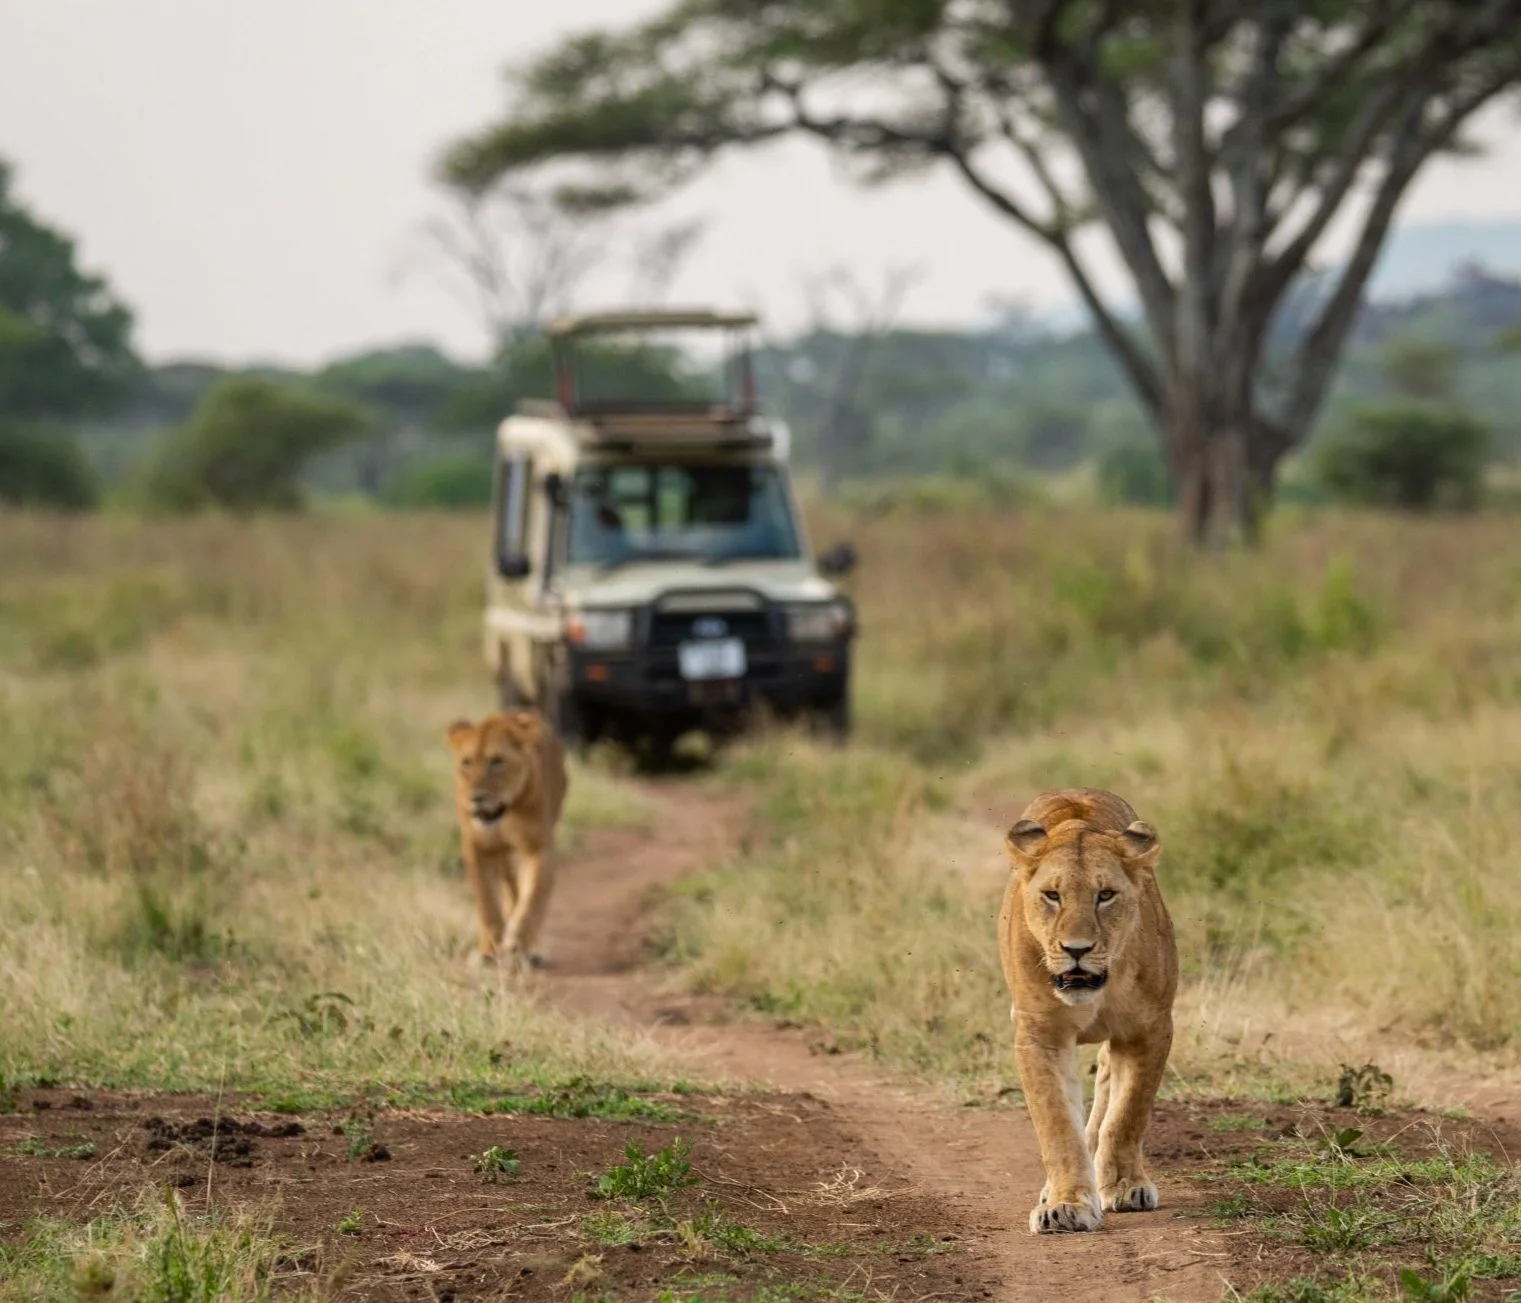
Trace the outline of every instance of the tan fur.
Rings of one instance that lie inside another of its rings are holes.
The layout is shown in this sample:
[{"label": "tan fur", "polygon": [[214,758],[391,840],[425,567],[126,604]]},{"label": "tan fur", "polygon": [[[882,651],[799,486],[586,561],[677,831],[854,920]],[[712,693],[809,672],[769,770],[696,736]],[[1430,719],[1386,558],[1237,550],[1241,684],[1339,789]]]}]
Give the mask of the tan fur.
[{"label": "tan fur", "polygon": [[[1153,872],[1161,850],[1155,831],[1119,796],[1090,788],[1046,792],[1031,802],[1004,841],[1013,869],[999,918],[999,952],[1012,999],[1016,1062],[1045,1167],[1046,1182],[1029,1222],[1034,1232],[1092,1230],[1106,1211],[1140,1211],[1157,1207],[1157,1192],[1144,1167],[1142,1142],[1171,1047],[1178,964],[1173,928]],[[1076,1045],[1100,1043],[1093,1103],[1084,1128]],[[1102,987],[1084,989],[1082,970],[1108,975]],[[1092,948],[1076,959],[1063,946]],[[1059,990],[1052,975],[1064,973],[1067,986]],[[1104,891],[1115,892],[1104,904],[1098,899]]]},{"label": "tan fur", "polygon": [[479,908],[481,957],[488,962],[502,959],[518,967],[528,963],[553,888],[553,867],[548,855],[567,789],[563,745],[539,713],[525,710],[493,714],[476,724],[458,720],[446,731],[456,759],[456,806],[464,862]]}]

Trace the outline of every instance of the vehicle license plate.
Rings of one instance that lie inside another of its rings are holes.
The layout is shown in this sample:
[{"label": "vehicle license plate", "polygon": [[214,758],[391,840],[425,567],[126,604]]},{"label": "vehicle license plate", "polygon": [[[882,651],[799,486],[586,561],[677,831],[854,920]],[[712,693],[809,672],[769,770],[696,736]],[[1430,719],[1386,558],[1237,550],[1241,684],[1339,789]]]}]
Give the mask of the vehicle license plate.
[{"label": "vehicle license plate", "polygon": [[681,642],[678,647],[678,664],[683,679],[700,681],[743,677],[747,667],[744,643],[739,637]]}]

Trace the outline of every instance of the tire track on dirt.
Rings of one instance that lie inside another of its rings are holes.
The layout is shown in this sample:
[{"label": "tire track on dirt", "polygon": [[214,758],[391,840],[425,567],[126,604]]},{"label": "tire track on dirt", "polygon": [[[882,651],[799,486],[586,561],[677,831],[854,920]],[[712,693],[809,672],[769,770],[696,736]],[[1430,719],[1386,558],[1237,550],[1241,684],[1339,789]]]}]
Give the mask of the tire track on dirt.
[{"label": "tire track on dirt", "polygon": [[956,1220],[942,1231],[955,1235],[1001,1287],[995,1297],[1013,1302],[1059,1299],[1075,1291],[1118,1303],[1164,1298],[1182,1303],[1219,1300],[1232,1262],[1232,1237],[1175,1217],[1200,1205],[1200,1195],[1159,1172],[1164,1205],[1156,1212],[1109,1216],[1097,1234],[1036,1237],[1025,1223],[1043,1180],[1036,1138],[1024,1110],[989,1111],[959,1107],[852,1054],[819,1053],[808,1032],[735,1017],[723,1000],[675,991],[644,963],[652,905],[658,889],[734,853],[745,826],[744,802],[697,793],[688,788],[650,782],[643,789],[657,808],[654,832],[606,831],[590,834],[579,850],[563,859],[546,929],[547,964],[538,984],[547,1000],[575,1016],[610,1018],[641,1027],[691,1064],[693,1075],[736,1084],[765,1084],[825,1100],[875,1170],[890,1172],[899,1183],[941,1198]]}]

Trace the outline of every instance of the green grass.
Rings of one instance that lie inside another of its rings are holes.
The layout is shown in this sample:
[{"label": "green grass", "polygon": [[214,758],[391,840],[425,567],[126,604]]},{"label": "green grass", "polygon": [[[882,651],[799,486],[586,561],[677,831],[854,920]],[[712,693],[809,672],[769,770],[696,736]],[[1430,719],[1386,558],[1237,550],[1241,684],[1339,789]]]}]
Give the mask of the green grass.
[{"label": "green grass", "polygon": [[675,1122],[692,1118],[692,1113],[663,1101],[647,1098],[645,1093],[579,1075],[533,1092],[494,1094],[468,1088],[455,1091],[453,1101],[459,1106],[486,1113],[531,1114],[563,1118],[589,1118],[606,1121]]},{"label": "green grass", "polygon": [[136,1211],[117,1211],[79,1224],[47,1219],[30,1221],[13,1243],[0,1246],[0,1294],[19,1303],[53,1303],[102,1297],[181,1303],[263,1303],[276,1297],[300,1299],[317,1297],[319,1292],[281,1281],[291,1254],[291,1245],[271,1233],[267,1224],[247,1216],[195,1217],[182,1213],[173,1197],[169,1195]]},{"label": "green grass", "polygon": [[1416,1157],[1401,1156],[1391,1145],[1363,1145],[1360,1132],[1348,1130],[1318,1142],[1286,1140],[1227,1170],[1216,1181],[1237,1187],[1208,1205],[1209,1216],[1232,1220],[1237,1228],[1255,1223],[1270,1237],[1291,1241],[1326,1259],[1325,1274],[1266,1287],[1246,1297],[1265,1303],[1294,1300],[1462,1299],[1473,1281],[1494,1280],[1521,1286],[1521,1180],[1513,1167],[1482,1154],[1460,1152],[1438,1143],[1432,1152]]},{"label": "green grass", "polygon": [[702,1244],[734,1257],[747,1257],[759,1254],[773,1254],[782,1249],[796,1247],[787,1236],[765,1234],[741,1223],[720,1208],[712,1206],[688,1221],[678,1224],[677,1230],[684,1240]]},{"label": "green grass", "polygon": [[74,1144],[58,1146],[49,1145],[38,1137],[30,1137],[10,1148],[8,1152],[17,1156],[83,1160],[92,1159],[98,1155],[98,1148],[93,1141],[84,1141]]},{"label": "green grass", "polygon": [[581,1218],[578,1224],[581,1233],[603,1245],[611,1247],[621,1247],[647,1239],[658,1227],[644,1215],[610,1209],[587,1214]]},{"label": "green grass", "polygon": [[1264,1130],[1268,1124],[1264,1119],[1253,1115],[1241,1114],[1219,1114],[1208,1121],[1208,1129],[1215,1132],[1235,1132]]}]

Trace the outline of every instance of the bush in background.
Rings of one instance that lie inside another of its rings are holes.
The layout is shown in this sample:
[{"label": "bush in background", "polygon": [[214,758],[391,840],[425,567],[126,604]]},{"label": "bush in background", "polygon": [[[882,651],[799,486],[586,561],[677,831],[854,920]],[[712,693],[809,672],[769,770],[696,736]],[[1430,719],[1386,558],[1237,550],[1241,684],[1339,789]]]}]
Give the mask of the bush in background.
[{"label": "bush in background", "polygon": [[489,507],[492,497],[492,464],[489,455],[461,453],[437,459],[413,468],[399,476],[384,493],[386,506],[403,509],[473,509]]},{"label": "bush in background", "polygon": [[1440,506],[1470,511],[1478,505],[1491,446],[1491,431],[1486,422],[1456,408],[1408,401],[1355,409],[1344,428],[1324,443],[1317,462],[1318,479],[1333,496],[1349,504],[1427,511]]},{"label": "bush in background", "polygon": [[86,510],[98,505],[100,490],[96,476],[75,440],[62,433],[15,425],[0,425],[0,503],[21,506],[36,506],[68,510]]},{"label": "bush in background", "polygon": [[1150,444],[1126,443],[1113,447],[1104,453],[1098,462],[1098,487],[1102,501],[1114,505],[1130,505],[1164,508],[1173,505],[1174,493],[1170,471],[1160,451]]},{"label": "bush in background", "polygon": [[146,468],[138,489],[142,505],[156,512],[191,512],[212,506],[240,511],[297,508],[303,503],[298,475],[312,456],[368,433],[368,422],[363,412],[349,401],[317,395],[249,375],[220,380],[198,405],[188,423],[167,435]]}]

